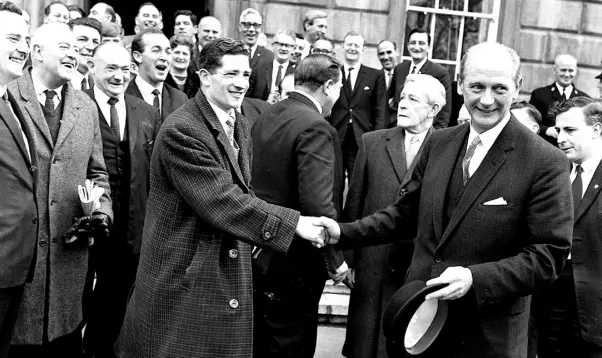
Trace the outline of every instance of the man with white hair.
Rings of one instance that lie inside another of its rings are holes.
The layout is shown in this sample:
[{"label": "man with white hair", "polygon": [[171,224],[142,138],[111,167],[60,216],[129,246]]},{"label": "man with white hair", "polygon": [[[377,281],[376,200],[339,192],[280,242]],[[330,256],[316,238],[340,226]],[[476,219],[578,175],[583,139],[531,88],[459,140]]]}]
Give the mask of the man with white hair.
[{"label": "man with white hair", "polygon": [[249,51],[250,53],[250,65],[253,72],[260,66],[261,61],[268,63],[273,60],[274,56],[272,51],[264,47],[257,44],[257,41],[263,25],[263,19],[260,13],[256,10],[252,8],[248,8],[243,10],[240,16],[239,25],[239,30],[243,42]]},{"label": "man with white hair", "polygon": [[555,59],[553,71],[555,82],[550,85],[538,88],[532,91],[529,103],[533,105],[543,116],[540,131],[541,136],[553,145],[557,146],[556,138],[557,134],[555,127],[555,118],[549,115],[549,110],[555,102],[568,100],[575,97],[582,96],[589,97],[588,94],[578,89],[574,85],[574,81],[578,73],[577,62],[576,58],[568,54],[560,54]]}]

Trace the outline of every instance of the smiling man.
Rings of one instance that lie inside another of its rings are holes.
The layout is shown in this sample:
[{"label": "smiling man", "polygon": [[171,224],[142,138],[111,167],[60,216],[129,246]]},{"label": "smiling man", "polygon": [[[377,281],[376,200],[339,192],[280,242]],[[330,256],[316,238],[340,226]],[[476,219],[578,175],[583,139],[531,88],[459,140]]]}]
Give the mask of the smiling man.
[{"label": "smiling man", "polygon": [[380,62],[383,68],[385,76],[386,85],[387,89],[388,89],[392,79],[394,71],[395,66],[398,64],[399,56],[397,52],[397,46],[394,42],[387,40],[382,40],[377,47],[377,55]]},{"label": "smiling man", "polygon": [[77,45],[79,51],[77,72],[76,72],[71,80],[73,87],[80,90],[86,90],[92,88],[94,85],[94,81],[89,73],[88,62],[92,60],[93,50],[100,44],[102,27],[101,23],[97,19],[85,17],[69,21],[69,25],[76,37]]},{"label": "smiling man", "polygon": [[168,74],[173,59],[171,46],[168,38],[164,35],[162,31],[157,29],[147,29],[137,34],[132,43],[132,56],[139,68],[139,73],[130,83],[127,89],[126,93],[142,99],[147,103],[155,108],[159,113],[162,121],[166,119],[170,114],[186,102],[188,98],[184,93],[164,83]]},{"label": "smiling man", "polygon": [[321,10],[310,10],[306,15],[303,20],[303,29],[305,44],[303,53],[301,59],[305,58],[310,52],[310,49],[315,42],[319,39],[322,39],[326,37],[326,33],[328,26],[327,13]]},{"label": "smiling man", "polygon": [[61,1],[53,1],[45,7],[44,11],[43,24],[52,23],[63,23],[67,24],[69,21],[69,10],[67,6]]},{"label": "smiling man", "polygon": [[263,21],[262,17],[258,11],[252,8],[247,8],[241,13],[239,23],[239,31],[241,35],[243,43],[244,43],[250,53],[250,65],[252,70],[254,71],[261,66],[260,62],[264,63],[268,63],[273,60],[274,56],[273,52],[266,48],[257,44],[258,36],[262,31]]},{"label": "smiling man", "polygon": [[412,58],[399,64],[394,67],[393,76],[388,88],[388,102],[391,109],[397,111],[397,103],[407,76],[414,73],[427,74],[432,76],[439,80],[444,86],[446,90],[446,104],[440,111],[435,119],[434,126],[437,129],[447,127],[451,111],[451,83],[447,68],[428,59],[428,55],[431,44],[431,40],[430,36],[425,29],[417,28],[410,31],[407,41],[407,50]]}]

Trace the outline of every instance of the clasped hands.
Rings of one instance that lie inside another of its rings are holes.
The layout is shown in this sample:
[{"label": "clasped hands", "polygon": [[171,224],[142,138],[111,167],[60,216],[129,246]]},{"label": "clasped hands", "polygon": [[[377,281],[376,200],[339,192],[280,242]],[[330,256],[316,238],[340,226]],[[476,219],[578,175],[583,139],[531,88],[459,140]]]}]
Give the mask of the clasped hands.
[{"label": "clasped hands", "polygon": [[314,247],[321,248],[328,244],[335,244],[339,241],[340,235],[340,229],[337,222],[327,217],[310,217],[300,216],[298,224],[295,233],[300,237],[311,242]]},{"label": "clasped hands", "polygon": [[65,242],[68,244],[72,244],[77,243],[83,246],[85,242],[88,246],[92,246],[94,242],[94,238],[109,238],[109,231],[111,224],[111,218],[105,214],[98,212],[91,215],[78,218],[75,218],[72,226],[65,234]]}]

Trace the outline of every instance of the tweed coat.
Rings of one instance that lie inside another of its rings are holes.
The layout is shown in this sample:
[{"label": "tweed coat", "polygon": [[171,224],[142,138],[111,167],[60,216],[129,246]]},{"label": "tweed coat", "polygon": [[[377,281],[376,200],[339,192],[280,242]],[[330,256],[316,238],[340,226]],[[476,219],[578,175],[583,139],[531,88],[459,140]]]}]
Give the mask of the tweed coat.
[{"label": "tweed coat", "polygon": [[238,162],[221,124],[201,90],[196,97],[174,112],[162,126],[156,139],[151,162],[151,190],[148,202],[138,274],[116,349],[119,357],[251,357],[253,348],[253,317],[251,255],[253,245],[286,253],[293,239],[300,212],[269,204],[255,197],[250,187],[250,167],[251,145],[247,121],[241,114],[236,114],[235,138],[240,148]]},{"label": "tweed coat", "polygon": [[[22,302],[13,337],[13,344],[42,344],[44,321],[48,324],[48,340],[72,333],[82,321],[82,296],[88,265],[88,247],[75,248],[65,245],[63,235],[71,227],[73,218],[84,216],[76,185],[83,185],[87,178],[106,190],[100,200],[101,206],[98,211],[112,217],[109,185],[102,152],[102,144],[96,106],[85,93],[75,90],[70,83],[64,84],[63,115],[56,143],[53,144],[48,126],[35,92],[30,69],[24,71],[23,76],[9,85],[9,90],[33,135],[38,150],[38,184],[36,190],[38,205],[38,248],[33,282],[26,284]],[[48,304],[48,315],[43,311]]]},{"label": "tweed coat", "polygon": [[[347,357],[367,358],[374,357],[386,358],[385,340],[382,331],[381,319],[385,306],[398,288],[403,284],[405,273],[411,260],[413,245],[412,240],[405,240],[394,243],[359,248],[345,252],[345,260],[355,271],[355,285],[351,292],[345,342],[342,353]],[[366,133],[362,137],[344,211],[344,221],[354,221],[378,211],[395,202],[404,186],[409,182],[413,170],[421,154],[426,142],[434,131],[433,126],[429,129],[413,162],[407,167],[405,148],[405,130],[400,127]]]},{"label": "tweed coat", "polygon": [[[421,356],[426,357],[472,357],[521,358],[527,355],[527,333],[531,293],[554,282],[561,271],[571,246],[573,227],[572,195],[567,160],[564,153],[546,143],[512,117],[505,126],[466,186],[446,225],[445,203],[449,184],[455,174],[462,171],[454,170],[466,148],[470,125],[466,125],[435,131],[427,143],[408,184],[397,202],[383,210],[353,223],[341,224],[342,237],[340,241],[343,245],[374,244],[416,236],[411,264],[405,281],[426,280],[440,276],[448,267],[461,266],[471,269],[473,281],[471,289],[460,299],[449,301],[449,315],[443,330],[434,345]],[[504,205],[486,205],[496,199]]]}]

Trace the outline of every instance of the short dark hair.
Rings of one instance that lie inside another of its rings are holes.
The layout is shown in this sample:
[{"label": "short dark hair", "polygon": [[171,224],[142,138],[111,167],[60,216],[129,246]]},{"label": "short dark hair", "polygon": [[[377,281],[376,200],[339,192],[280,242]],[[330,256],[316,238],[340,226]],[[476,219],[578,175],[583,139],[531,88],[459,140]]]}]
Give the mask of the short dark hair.
[{"label": "short dark hair", "polygon": [[393,44],[395,52],[396,50],[397,52],[397,44],[393,41],[387,39],[383,39],[385,40],[381,40],[378,44],[377,47],[378,47],[385,42],[389,42]]},{"label": "short dark hair", "polygon": [[141,4],[138,9],[137,16],[140,14],[140,11],[143,7],[148,6],[152,6],[156,8],[159,12],[159,15],[162,16],[162,12],[160,11],[156,5],[151,2],[146,2],[142,4]]},{"label": "short dark hair", "polygon": [[99,35],[100,36],[102,32],[102,26],[101,22],[96,19],[87,17],[84,17],[75,19],[69,21],[68,26],[69,26],[71,30],[73,30],[75,26],[86,26],[94,29],[98,31]]},{"label": "short dark hair", "polygon": [[156,28],[150,28],[143,30],[136,34],[133,39],[131,45],[131,49],[132,55],[135,51],[140,53],[144,52],[144,36],[150,34],[157,34],[164,35],[163,31],[160,30]]},{"label": "short dark hair", "polygon": [[242,41],[224,37],[211,41],[204,46],[200,54],[199,61],[199,69],[203,69],[211,73],[213,73],[218,68],[222,66],[222,57],[226,55],[244,55],[249,56],[249,52]]},{"label": "short dark hair", "polygon": [[303,31],[306,31],[305,25],[312,25],[315,20],[315,19],[322,18],[327,18],[327,13],[321,10],[310,10],[305,16],[303,22]]},{"label": "short dark hair", "polygon": [[535,121],[539,126],[542,122],[542,116],[538,109],[526,101],[520,101],[518,102],[514,102],[511,106],[511,110],[518,109],[525,109],[529,115],[531,117],[536,120]]},{"label": "short dark hair", "polygon": [[583,111],[586,122],[586,124],[590,126],[598,123],[602,123],[602,102],[599,100],[593,100],[593,102],[583,107]]},{"label": "short dark hair", "polygon": [[198,19],[197,17],[192,11],[188,10],[177,10],[174,14],[174,22],[179,15],[187,16],[190,18],[193,25],[196,26],[198,25]]},{"label": "short dark hair", "polygon": [[81,16],[82,17],[86,17],[86,13],[85,12],[80,6],[76,5],[71,5],[67,6],[67,8],[70,12],[73,11],[74,11],[78,12]]},{"label": "short dark hair", "polygon": [[50,14],[51,8],[54,5],[61,5],[68,9],[69,10],[66,4],[65,4],[61,1],[53,1],[45,7],[44,11],[44,15],[47,16]]},{"label": "short dark hair", "polygon": [[189,47],[191,57],[193,55],[194,45],[193,41],[191,37],[183,34],[176,34],[170,38],[170,46],[172,50],[179,45],[181,45]]},{"label": "short dark hair", "polygon": [[413,28],[409,33],[407,40],[409,42],[410,37],[414,34],[417,33],[423,33],[427,35],[427,42],[430,46],[431,41],[430,34],[423,28]]},{"label": "short dark hair", "polygon": [[329,80],[333,80],[335,82],[339,82],[341,75],[341,63],[332,56],[321,54],[310,54],[297,65],[294,76],[295,82],[295,86],[303,86],[308,88],[313,91],[317,90],[321,86]]},{"label": "short dark hair", "polygon": [[15,13],[19,15],[22,15],[22,10],[16,5],[10,1],[3,2],[5,3],[0,4],[0,11],[5,11]]},{"label": "short dark hair", "polygon": [[573,108],[580,108],[584,107],[589,104],[594,102],[594,100],[588,97],[582,97],[580,96],[569,99],[565,101],[558,101],[554,103],[551,107],[548,112],[548,116],[555,118],[555,117],[568,111]]}]

